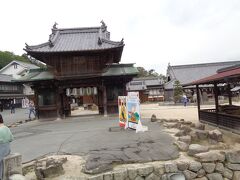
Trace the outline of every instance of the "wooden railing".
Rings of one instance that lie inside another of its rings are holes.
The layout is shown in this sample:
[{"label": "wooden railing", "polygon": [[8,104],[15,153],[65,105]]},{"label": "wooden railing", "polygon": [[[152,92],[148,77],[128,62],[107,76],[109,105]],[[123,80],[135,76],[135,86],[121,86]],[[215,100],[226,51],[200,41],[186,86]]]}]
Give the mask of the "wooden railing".
[{"label": "wooden railing", "polygon": [[200,110],[199,114],[200,120],[201,121],[215,125],[222,128],[227,129],[233,130],[239,133],[238,131],[240,130],[240,116],[228,114],[220,113],[216,113],[216,110],[214,109],[203,109],[205,110]]}]

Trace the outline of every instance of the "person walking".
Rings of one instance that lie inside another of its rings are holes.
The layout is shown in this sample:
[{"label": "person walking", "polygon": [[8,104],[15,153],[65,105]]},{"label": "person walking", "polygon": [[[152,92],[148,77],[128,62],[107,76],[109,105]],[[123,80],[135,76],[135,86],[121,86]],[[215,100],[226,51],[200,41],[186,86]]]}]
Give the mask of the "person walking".
[{"label": "person walking", "polygon": [[13,101],[12,100],[10,104],[11,114],[14,114],[15,112],[15,105]]},{"label": "person walking", "polygon": [[34,116],[34,118],[36,118],[35,109],[34,102],[32,101],[30,101],[29,106],[29,119],[31,119],[31,114],[35,115]]},{"label": "person walking", "polygon": [[13,141],[13,136],[9,128],[6,126],[4,124],[3,118],[1,114],[0,115],[0,179],[2,180],[3,178],[3,171],[4,173],[3,168],[4,168],[3,165],[3,161],[4,157],[5,157],[10,154],[10,142]]},{"label": "person walking", "polygon": [[186,95],[183,95],[183,103],[185,107],[186,107],[188,100]]}]

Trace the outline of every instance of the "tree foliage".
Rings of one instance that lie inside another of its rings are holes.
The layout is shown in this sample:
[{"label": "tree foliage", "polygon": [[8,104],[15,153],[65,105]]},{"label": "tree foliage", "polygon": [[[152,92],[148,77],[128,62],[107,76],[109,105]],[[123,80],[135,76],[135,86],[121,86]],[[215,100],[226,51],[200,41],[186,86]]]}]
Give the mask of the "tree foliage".
[{"label": "tree foliage", "polygon": [[30,62],[26,54],[20,55],[22,56],[16,55],[12,52],[6,51],[0,51],[0,69],[2,68],[12,61],[15,60],[26,62]]},{"label": "tree foliage", "polygon": [[148,70],[150,71],[147,70],[143,67],[137,67],[137,68],[139,72],[138,77],[157,77],[162,78],[165,82],[166,78],[164,75],[158,73],[153,69]]},{"label": "tree foliage", "polygon": [[175,102],[180,102],[181,99],[183,94],[183,89],[179,81],[177,79],[174,83],[174,102],[177,103]]}]

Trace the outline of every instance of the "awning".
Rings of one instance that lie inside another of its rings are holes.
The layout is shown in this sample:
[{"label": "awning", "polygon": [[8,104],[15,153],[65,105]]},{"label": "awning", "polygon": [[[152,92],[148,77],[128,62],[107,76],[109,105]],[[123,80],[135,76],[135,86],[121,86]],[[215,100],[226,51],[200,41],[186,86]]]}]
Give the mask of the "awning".
[{"label": "awning", "polygon": [[240,86],[237,86],[231,89],[231,91],[234,91],[232,92],[240,90]]},{"label": "awning", "polygon": [[15,99],[22,98],[26,97],[26,95],[22,94],[0,94],[0,99],[10,99],[17,98]]}]

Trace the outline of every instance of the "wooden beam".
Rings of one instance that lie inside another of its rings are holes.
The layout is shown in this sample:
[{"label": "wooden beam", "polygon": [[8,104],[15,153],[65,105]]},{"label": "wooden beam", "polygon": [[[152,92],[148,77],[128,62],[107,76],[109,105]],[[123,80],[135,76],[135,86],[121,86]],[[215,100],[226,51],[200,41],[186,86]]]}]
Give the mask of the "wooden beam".
[{"label": "wooden beam", "polygon": [[228,84],[227,87],[228,95],[229,101],[229,105],[232,105],[232,94],[230,84]]},{"label": "wooden beam", "polygon": [[196,85],[197,101],[198,111],[198,117],[200,121],[200,100],[201,102],[200,98],[199,89],[199,85]]},{"label": "wooden beam", "polygon": [[104,112],[104,116],[107,116],[107,96],[106,87],[104,84],[103,89],[103,104]]},{"label": "wooden beam", "polygon": [[214,83],[214,91],[215,103],[216,113],[218,113],[219,109],[218,95],[218,90],[217,83]]}]

